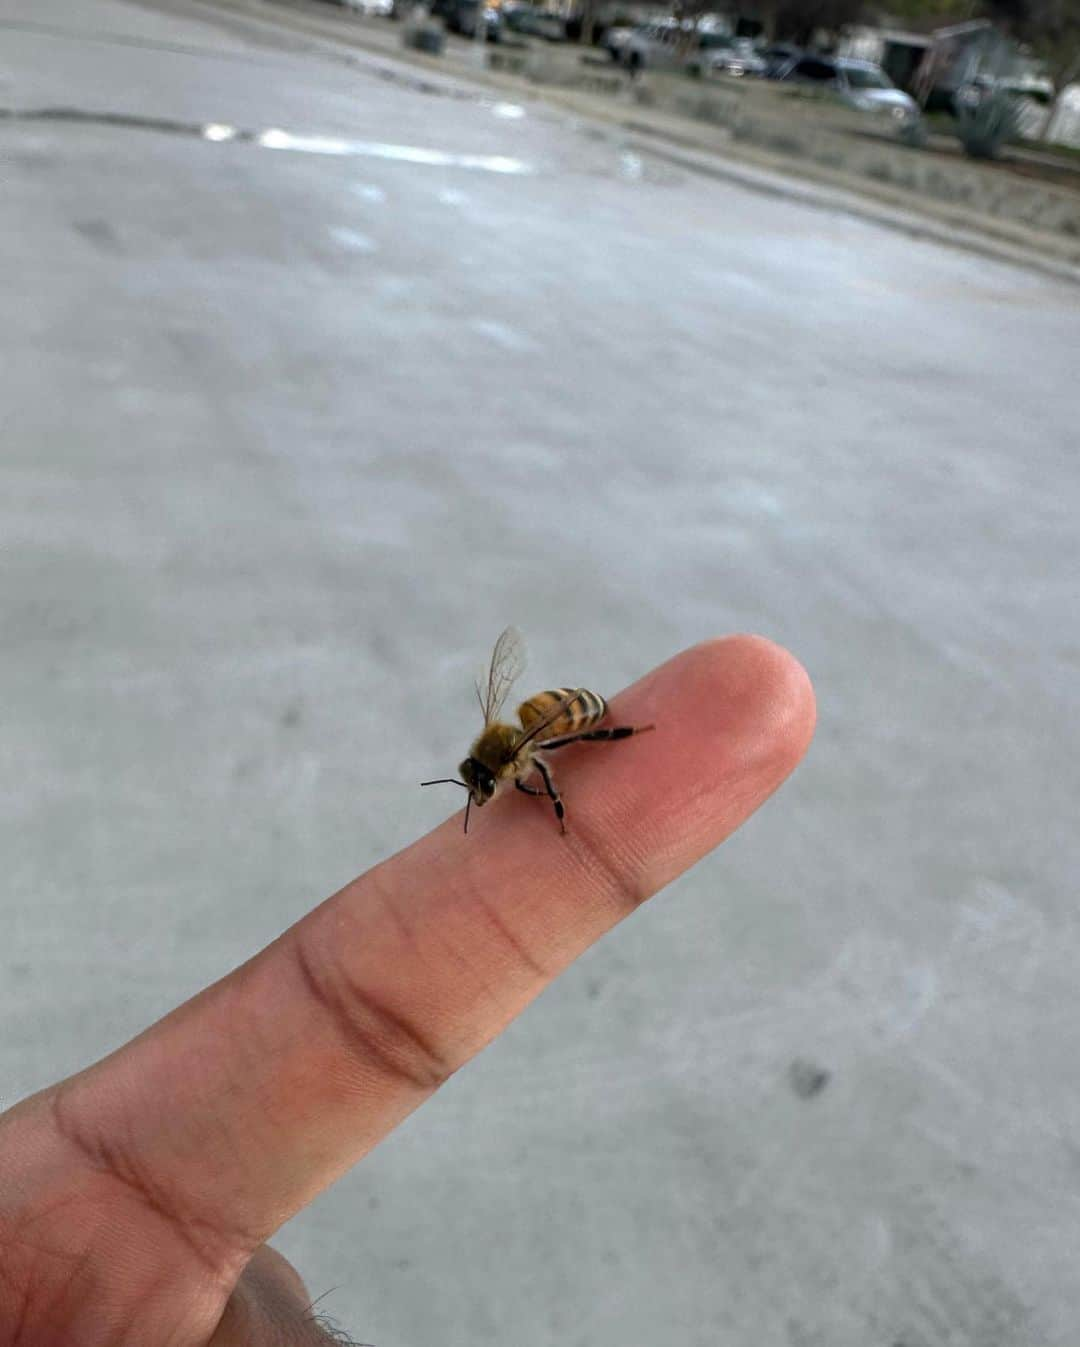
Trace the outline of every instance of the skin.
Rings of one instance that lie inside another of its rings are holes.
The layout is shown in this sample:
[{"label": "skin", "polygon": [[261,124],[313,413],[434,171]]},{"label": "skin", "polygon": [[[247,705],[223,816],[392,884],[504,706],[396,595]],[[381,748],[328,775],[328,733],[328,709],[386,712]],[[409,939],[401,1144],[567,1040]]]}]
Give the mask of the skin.
[{"label": "skin", "polygon": [[334,895],[258,954],[104,1060],[18,1104],[0,1119],[0,1347],[295,1347],[328,1341],[308,1310],[310,1298],[298,1274],[265,1243],[280,1226],[356,1162],[500,1031],[589,945],[728,836],[783,782],[810,744],[816,710],[809,680],[793,657],[761,638],[733,637],[692,647],[613,699],[611,723],[656,723],[657,731],[611,746],[574,746],[560,752],[560,775],[569,796],[567,836],[559,836],[548,809],[512,790],[490,805],[467,838],[458,815]]}]

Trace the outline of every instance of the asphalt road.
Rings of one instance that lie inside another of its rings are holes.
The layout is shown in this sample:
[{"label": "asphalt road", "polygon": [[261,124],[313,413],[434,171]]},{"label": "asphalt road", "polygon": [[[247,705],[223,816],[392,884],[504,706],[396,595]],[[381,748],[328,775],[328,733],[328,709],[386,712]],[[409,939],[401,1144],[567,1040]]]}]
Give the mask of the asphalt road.
[{"label": "asphalt road", "polygon": [[611,692],[681,646],[733,628],[763,631],[800,655],[819,689],[820,731],[804,768],[739,836],[585,958],[494,1046],[279,1237],[331,1314],[376,1347],[652,1347],[1074,1347],[1080,1314],[1079,846],[1077,292],[1047,279],[641,158],[609,132],[307,43],[178,3],[170,14],[113,0],[4,0],[0,7],[0,104],[25,115],[0,122],[0,412],[0,772],[2,1100],[5,1104],[100,1055],[268,941],[315,901],[444,816],[454,802],[416,782],[452,769],[476,726],[470,678],[507,621],[530,638],[533,688],[573,681]]}]

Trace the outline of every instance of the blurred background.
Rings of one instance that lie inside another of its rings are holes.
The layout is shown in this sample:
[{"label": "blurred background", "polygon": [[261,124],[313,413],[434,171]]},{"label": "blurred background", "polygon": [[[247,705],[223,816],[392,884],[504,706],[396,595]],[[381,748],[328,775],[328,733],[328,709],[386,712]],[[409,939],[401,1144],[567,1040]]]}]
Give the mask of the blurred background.
[{"label": "blurred background", "polygon": [[[472,679],[507,622],[523,629],[532,652],[527,691],[574,681],[611,694],[678,649],[719,632],[756,630],[792,648],[816,681],[821,723],[806,764],[736,837],[584,958],[496,1043],[277,1239],[332,1317],[376,1347],[578,1344],[586,1347],[1073,1347],[1080,1318],[1077,843],[1078,294],[1070,261],[1068,154],[1019,142],[1015,122],[978,162],[964,149],[962,103],[896,116],[852,104],[850,79],[880,67],[862,30],[791,32],[790,62],[833,62],[825,93],[709,121],[687,99],[781,98],[765,71],[650,69],[647,42],[764,59],[764,25],[741,48],[697,39],[738,29],[738,15],[635,17],[639,67],[577,38],[590,16],[537,11],[487,46],[447,32],[449,15],[349,15],[322,4],[5,0],[0,5],[0,410],[0,770],[2,1105],[102,1055],[264,945],[320,899],[443,818],[457,802],[417,784],[454,768],[477,725]],[[1016,107],[1004,68],[965,83],[972,109]],[[569,52],[595,85],[537,77]],[[995,26],[1041,80],[1036,41]],[[926,163],[892,199],[891,164]],[[778,159],[776,117],[788,118],[789,162]],[[1067,123],[1055,84],[1035,98]]]}]

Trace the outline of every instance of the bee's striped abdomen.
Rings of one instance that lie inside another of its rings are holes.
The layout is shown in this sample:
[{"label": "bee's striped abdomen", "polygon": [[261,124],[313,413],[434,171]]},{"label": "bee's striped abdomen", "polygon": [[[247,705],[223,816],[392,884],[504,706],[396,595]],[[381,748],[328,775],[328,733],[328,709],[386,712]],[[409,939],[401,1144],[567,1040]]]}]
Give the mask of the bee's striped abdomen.
[{"label": "bee's striped abdomen", "polygon": [[585,730],[600,720],[607,712],[607,705],[603,698],[589,690],[570,687],[545,691],[535,695],[521,705],[517,713],[524,731],[528,731],[533,724],[548,717],[559,704],[576,693],[574,698],[555,719],[545,726],[539,737],[545,739]]}]

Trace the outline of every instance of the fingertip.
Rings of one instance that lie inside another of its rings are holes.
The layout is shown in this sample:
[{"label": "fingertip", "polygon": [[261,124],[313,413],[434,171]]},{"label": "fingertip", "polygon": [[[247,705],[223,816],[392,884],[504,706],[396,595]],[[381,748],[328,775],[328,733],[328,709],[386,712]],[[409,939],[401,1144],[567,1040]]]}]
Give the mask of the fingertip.
[{"label": "fingertip", "polygon": [[758,722],[771,741],[779,761],[789,761],[788,772],[804,757],[812,739],[816,724],[816,697],[809,675],[799,660],[784,647],[761,635],[741,633],[703,643],[711,655],[724,670],[727,681],[737,681],[745,691],[745,695],[756,703]]},{"label": "fingertip", "polygon": [[[729,745],[741,742],[757,756],[766,753],[786,775],[802,759],[812,739],[816,722],[816,699],[806,668],[786,649],[764,636],[743,633],[708,639],[684,651],[638,685],[643,693],[643,708],[661,724],[673,697],[697,729],[699,742],[716,735]],[[658,697],[655,679],[662,682],[663,694]],[[637,687],[629,693],[637,701]]]},{"label": "fingertip", "polygon": [[629,752],[603,762],[593,758],[573,764],[579,789],[589,793],[589,828],[632,873],[623,886],[631,893],[648,892],[665,884],[722,841],[779,788],[804,756],[814,730],[815,706],[811,683],[801,664],[785,649],[763,636],[740,634],[706,640],[685,650],[618,696],[612,712],[626,723],[656,722],[657,733],[630,740]]}]

